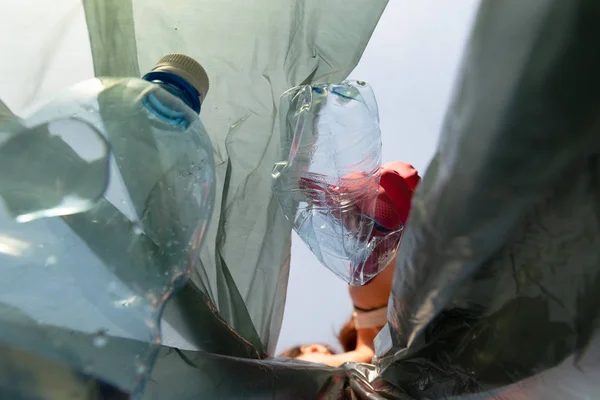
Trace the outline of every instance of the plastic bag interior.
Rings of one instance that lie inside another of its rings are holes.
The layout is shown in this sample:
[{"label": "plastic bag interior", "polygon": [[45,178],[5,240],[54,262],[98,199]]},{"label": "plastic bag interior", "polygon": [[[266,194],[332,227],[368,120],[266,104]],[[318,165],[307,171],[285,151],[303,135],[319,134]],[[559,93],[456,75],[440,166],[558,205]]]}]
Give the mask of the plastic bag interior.
[{"label": "plastic bag interior", "polygon": [[[270,172],[278,153],[276,110],[278,96],[289,87],[318,80],[340,81],[359,57],[385,3],[370,2],[370,7],[348,7],[346,2],[232,2],[186,1],[170,2],[113,1],[84,2],[97,75],[138,75],[164,52],[179,51],[215,63],[217,95],[208,100],[206,125],[215,142],[222,188],[212,228],[195,278],[170,304],[164,317],[201,349],[195,352],[162,347],[142,397],[149,399],[181,398],[482,399],[592,399],[600,397],[600,347],[598,317],[600,298],[600,139],[598,120],[600,113],[600,53],[593,51],[599,32],[600,5],[595,0],[483,1],[464,58],[462,70],[440,137],[438,151],[414,198],[413,209],[400,249],[388,315],[389,322],[377,339],[378,356],[373,365],[348,364],[338,369],[266,357],[276,340],[285,294],[290,227],[269,194]],[[41,343],[48,332],[9,312],[3,312],[0,342],[19,349],[12,339],[17,335]],[[106,363],[118,365],[118,354],[139,347],[139,341],[114,337],[105,346]],[[31,367],[29,355],[15,351],[10,354],[21,362],[2,356],[0,363],[21,379]],[[84,378],[72,378],[67,371],[57,380],[83,398],[93,398]],[[262,39],[231,32],[223,22],[234,20],[263,34]],[[2,387],[49,384],[37,370],[36,380],[0,380]],[[133,384],[115,373],[109,383],[127,392]],[[279,11],[285,23],[258,11],[258,4]],[[68,339],[80,345],[81,357],[87,337],[74,332]],[[35,355],[54,361],[53,351],[37,346]],[[202,24],[190,10],[202,9]]]}]

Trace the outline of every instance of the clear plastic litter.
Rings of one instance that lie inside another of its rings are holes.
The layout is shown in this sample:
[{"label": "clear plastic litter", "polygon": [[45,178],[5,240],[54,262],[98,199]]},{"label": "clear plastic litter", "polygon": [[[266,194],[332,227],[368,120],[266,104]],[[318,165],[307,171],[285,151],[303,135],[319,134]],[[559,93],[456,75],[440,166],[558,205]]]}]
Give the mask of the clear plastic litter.
[{"label": "clear plastic litter", "polygon": [[[215,177],[211,142],[197,114],[181,100],[158,85],[138,78],[124,79],[103,78],[89,80],[77,85],[22,121],[16,117],[0,122],[4,135],[0,141],[0,304],[4,318],[12,316],[28,326],[29,336],[3,327],[2,339],[20,348],[52,355],[50,358],[135,393],[139,391],[151,369],[160,341],[159,321],[166,299],[185,282],[197,261],[202,240],[213,210]],[[101,355],[110,348],[115,337],[137,340],[137,346],[119,352],[119,362]],[[34,340],[36,331],[50,340]]]},{"label": "clear plastic litter", "polygon": [[381,169],[381,138],[377,105],[373,91],[367,83],[359,81],[346,81],[340,84],[307,85],[293,88],[282,95],[280,108],[282,161],[275,163],[272,175],[274,179],[274,191],[281,204],[286,217],[294,222],[294,229],[322,264],[351,285],[363,285],[378,274],[388,263],[399,246],[403,228],[401,222],[386,226],[377,216],[377,203]]}]

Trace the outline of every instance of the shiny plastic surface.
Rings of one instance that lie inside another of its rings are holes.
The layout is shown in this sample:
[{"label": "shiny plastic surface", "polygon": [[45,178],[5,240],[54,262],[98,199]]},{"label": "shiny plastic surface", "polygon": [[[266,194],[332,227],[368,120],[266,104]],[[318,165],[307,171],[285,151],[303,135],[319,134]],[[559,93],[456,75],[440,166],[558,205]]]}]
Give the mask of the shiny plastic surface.
[{"label": "shiny plastic surface", "polygon": [[447,113],[437,153],[416,193],[397,263],[388,316],[389,324],[378,338],[377,382],[391,382],[412,398],[445,399],[594,399],[600,396],[599,306],[600,300],[600,132],[597,121],[600,114],[600,53],[592,51],[599,33],[600,3],[584,0],[578,1],[505,2],[483,1],[466,54],[452,104]]},{"label": "shiny plastic surface", "polygon": [[401,223],[390,227],[383,226],[376,216],[376,208],[380,179],[381,155],[381,136],[379,128],[379,118],[376,101],[371,87],[365,82],[348,81],[338,84],[294,87],[282,95],[280,108],[282,160],[276,163],[273,169],[274,191],[287,218],[294,222],[294,229],[323,265],[350,284],[361,285],[367,282],[385,267],[399,246],[402,230]]},{"label": "shiny plastic surface", "polygon": [[[15,118],[0,146],[0,300],[3,319],[22,314],[19,324],[29,325],[30,335],[39,330],[51,339],[39,341],[6,326],[1,329],[1,339],[30,350],[55,351],[60,362],[110,382],[127,382],[127,388],[134,391],[140,388],[151,368],[160,338],[159,322],[165,302],[187,279],[197,260],[200,247],[213,208],[215,178],[211,143],[197,115],[180,100],[158,86],[138,79],[93,79],[76,86],[32,115],[19,121],[20,129],[15,128]],[[123,353],[119,364],[108,363],[94,354],[105,351],[112,335],[140,340],[134,351]],[[89,338],[84,356],[74,349],[76,340],[64,337],[64,331],[78,332]],[[75,352],[75,360],[66,355]]]}]

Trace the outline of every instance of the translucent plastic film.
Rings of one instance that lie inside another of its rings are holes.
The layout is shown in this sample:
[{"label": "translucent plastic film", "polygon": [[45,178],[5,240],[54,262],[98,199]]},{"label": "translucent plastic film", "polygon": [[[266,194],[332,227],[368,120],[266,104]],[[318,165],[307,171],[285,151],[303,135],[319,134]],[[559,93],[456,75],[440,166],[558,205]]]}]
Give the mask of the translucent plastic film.
[{"label": "translucent plastic film", "polygon": [[[348,81],[340,84],[303,86],[291,89],[282,96],[280,109],[282,160],[275,164],[272,175],[274,179],[274,191],[287,217],[294,222],[295,230],[324,266],[352,285],[360,285],[366,283],[385,267],[399,246],[403,226],[392,215],[379,218],[377,206],[381,168],[381,138],[377,105],[371,87],[365,82]],[[384,223],[395,220],[390,224]]]},{"label": "translucent plastic film", "polygon": [[[2,54],[21,54],[2,66],[0,98],[19,112],[37,107],[37,100],[52,98],[62,90],[90,77],[140,77],[168,52],[184,53],[200,61],[209,74],[210,93],[202,108],[202,118],[214,146],[217,184],[215,209],[202,252],[189,282],[166,307],[163,323],[185,339],[185,346],[201,350],[185,352],[162,346],[151,380],[143,395],[148,398],[218,398],[244,391],[252,396],[254,382],[243,382],[243,387],[218,385],[227,377],[238,380],[234,365],[246,367],[255,377],[271,379],[260,363],[250,359],[264,358],[275,350],[284,308],[288,275],[292,224],[285,217],[272,191],[271,171],[280,154],[278,99],[285,90],[303,84],[342,81],[357,63],[387,2],[354,0],[213,1],[209,0],[62,0],[51,4],[41,0],[32,0],[26,3],[8,2],[0,14],[3,35],[24,39],[0,43]],[[149,340],[132,339],[123,332],[103,332],[95,347],[94,334],[34,323],[9,306],[1,314],[0,342],[32,349],[42,358],[84,369],[91,359],[116,380],[110,383],[129,393],[137,383],[135,356],[148,353]],[[301,392],[310,397],[330,380],[330,372],[323,367],[300,374],[312,382]],[[140,253],[132,252],[130,258],[122,254],[113,254],[121,263],[141,267],[148,261],[134,263]],[[110,109],[119,96],[107,98],[104,107],[107,113],[127,113],[132,110]],[[145,274],[136,268],[123,268],[133,283]],[[15,120],[0,102],[0,119],[12,125]],[[93,287],[89,294],[109,296],[112,285],[105,288]],[[51,345],[54,337],[69,345],[70,351]],[[289,370],[287,382],[297,382],[296,367]],[[43,283],[44,275],[30,275],[27,280]],[[106,233],[104,239],[117,242],[123,237]],[[125,220],[122,236],[133,232]],[[67,300],[57,296],[50,304],[64,304]],[[132,366],[126,375],[114,366]],[[63,172],[76,176],[87,171],[83,169]],[[131,242],[127,237],[121,244],[124,250]],[[102,325],[91,317],[85,322]],[[0,363],[12,363],[13,358],[5,358]],[[22,203],[11,206],[18,213]],[[70,305],[82,308],[75,299]],[[29,347],[37,342],[48,345]],[[172,214],[179,211],[165,206]],[[0,142],[6,137],[1,130]]]},{"label": "translucent plastic film", "polygon": [[190,344],[205,349],[222,351],[222,334],[214,338],[194,315],[207,298],[218,311],[220,318],[257,349],[251,354],[266,354],[274,351],[281,324],[286,292],[290,253],[292,224],[283,215],[279,203],[272,193],[271,169],[280,155],[278,105],[281,94],[291,87],[319,82],[340,82],[354,68],[387,1],[339,0],[283,0],[218,1],[208,0],[85,0],[84,4],[96,76],[139,76],[166,53],[177,52],[189,55],[199,61],[207,71],[211,84],[210,93],[202,108],[203,120],[215,148],[217,187],[215,213],[191,285],[181,294],[181,299],[189,294],[195,301],[178,299],[166,309],[166,319]]}]

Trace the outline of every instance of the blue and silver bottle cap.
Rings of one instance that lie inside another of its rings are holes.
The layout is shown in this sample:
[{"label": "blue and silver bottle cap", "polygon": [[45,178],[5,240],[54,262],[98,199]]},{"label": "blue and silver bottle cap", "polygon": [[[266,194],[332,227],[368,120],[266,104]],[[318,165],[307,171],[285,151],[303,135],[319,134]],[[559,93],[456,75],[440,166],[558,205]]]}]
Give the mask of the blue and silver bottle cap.
[{"label": "blue and silver bottle cap", "polygon": [[[182,54],[167,54],[159,60],[153,69],[147,74],[143,78],[150,81],[162,81],[166,83],[173,84],[185,90],[185,92],[195,94],[188,99],[191,104],[192,108],[199,112],[201,103],[205,101],[209,88],[209,81],[208,76],[205,70],[197,61],[190,57]],[[192,87],[185,87],[190,85]]]}]

